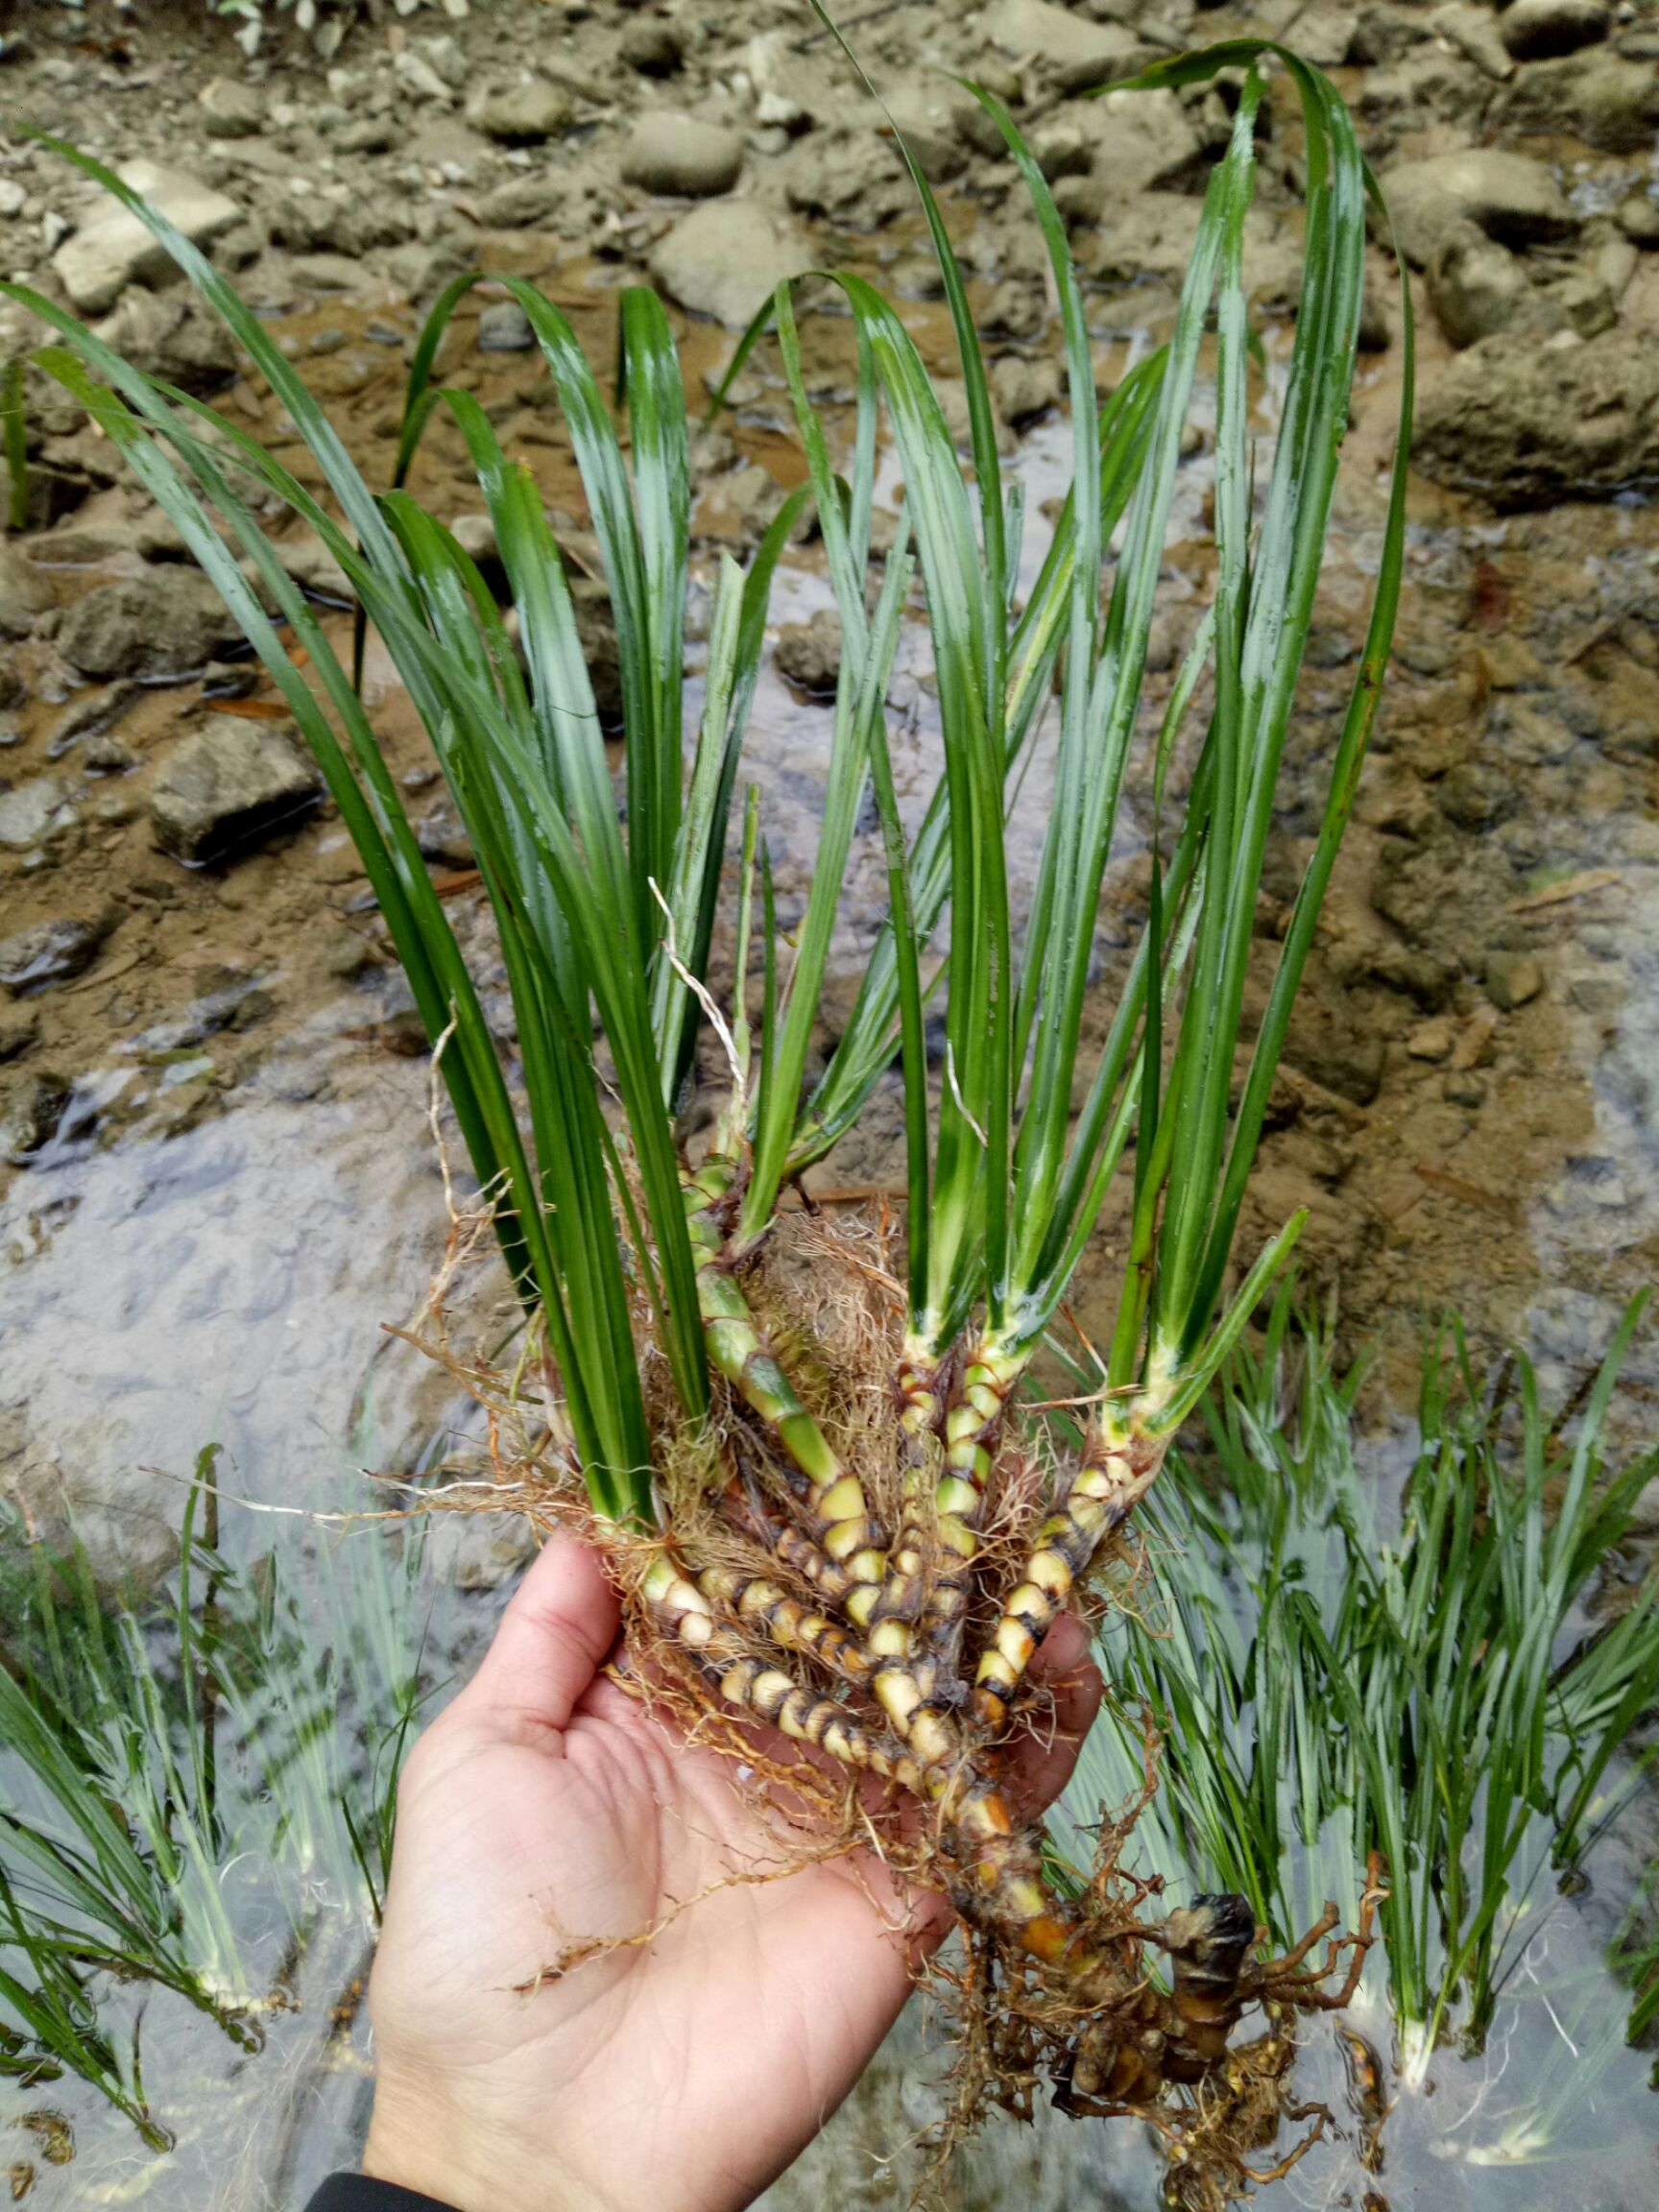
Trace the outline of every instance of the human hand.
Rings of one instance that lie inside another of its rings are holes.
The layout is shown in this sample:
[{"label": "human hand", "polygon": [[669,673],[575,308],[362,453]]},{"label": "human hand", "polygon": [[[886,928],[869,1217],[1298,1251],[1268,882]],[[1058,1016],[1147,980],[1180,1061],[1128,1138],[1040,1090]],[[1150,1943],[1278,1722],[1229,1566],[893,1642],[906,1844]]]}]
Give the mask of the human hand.
[{"label": "human hand", "polygon": [[[814,1863],[768,1882],[730,1884],[733,1870],[778,1863],[778,1844],[720,1753],[689,1747],[600,1670],[618,1631],[618,1604],[594,1553],[561,1539],[542,1551],[513,1599],[477,1676],[422,1736],[403,1772],[388,1907],[369,1995],[378,2080],[363,2172],[474,2212],[737,2212],[792,2161],[849,2092],[902,2007],[917,1965],[950,1925],[942,1898],[906,1898],[873,1854]],[[1053,1736],[1022,1746],[1009,1782],[1018,1803],[1035,1814],[1062,1789],[1101,1695],[1083,1627],[1068,1615],[1054,1625],[1039,1661],[1056,1703]],[[537,1977],[568,1943],[594,1937],[623,1940],[537,1988]]]}]

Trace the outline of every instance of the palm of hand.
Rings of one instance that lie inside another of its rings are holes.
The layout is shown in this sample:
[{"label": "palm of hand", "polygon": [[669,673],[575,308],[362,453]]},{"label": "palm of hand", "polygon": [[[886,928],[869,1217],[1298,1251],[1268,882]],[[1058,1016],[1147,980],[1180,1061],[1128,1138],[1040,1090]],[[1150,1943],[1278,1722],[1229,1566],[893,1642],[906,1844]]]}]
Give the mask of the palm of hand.
[{"label": "palm of hand", "polygon": [[[852,2086],[908,1994],[914,1960],[949,1919],[937,1900],[909,1911],[875,1861],[830,1861],[779,1878],[781,1849],[761,1818],[744,1806],[728,1758],[684,1745],[597,1668],[616,1630],[616,1604],[592,1555],[562,1542],[537,1561],[474,1681],[423,1738],[404,1773],[388,1913],[370,1995],[379,2080],[366,2170],[474,2212],[548,2212],[650,2203],[668,2212],[721,2212],[746,2204],[803,2148]],[[1047,1801],[1070,1762],[1060,1744],[1025,1777],[1026,1793]],[[1058,1697],[1068,1733],[1094,1709],[1088,1682]],[[558,1979],[538,1981],[569,1945],[612,1941]]]}]

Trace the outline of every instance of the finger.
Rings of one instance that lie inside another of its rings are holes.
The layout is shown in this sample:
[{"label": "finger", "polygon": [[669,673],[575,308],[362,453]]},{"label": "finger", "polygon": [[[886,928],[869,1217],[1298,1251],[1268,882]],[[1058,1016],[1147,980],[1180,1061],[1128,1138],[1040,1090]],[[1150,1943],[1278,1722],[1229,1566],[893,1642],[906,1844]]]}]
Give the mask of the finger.
[{"label": "finger", "polygon": [[472,1681],[455,1701],[449,1712],[473,1724],[485,1723],[508,1733],[522,1729],[564,1730],[615,1638],[619,1623],[618,1601],[596,1554],[569,1538],[554,1538],[536,1558],[505,1612],[492,1645]]},{"label": "finger", "polygon": [[1049,1695],[1033,1718],[1031,1730],[1010,1746],[1006,1785],[1021,1811],[1031,1817],[1045,1811],[1069,1782],[1083,1740],[1094,1723],[1103,1696],[1103,1680],[1092,1655],[1089,1632],[1073,1614],[1063,1614],[1054,1622],[1028,1672]]}]

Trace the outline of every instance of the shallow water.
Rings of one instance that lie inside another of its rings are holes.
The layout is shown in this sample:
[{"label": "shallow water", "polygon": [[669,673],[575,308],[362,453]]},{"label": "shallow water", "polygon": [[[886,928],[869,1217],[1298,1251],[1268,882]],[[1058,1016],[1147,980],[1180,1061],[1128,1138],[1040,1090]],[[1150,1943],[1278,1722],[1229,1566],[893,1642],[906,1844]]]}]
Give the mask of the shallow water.
[{"label": "shallow water", "polygon": [[[1268,1139],[1245,1243],[1310,1200],[1309,1282],[1340,1289],[1348,1339],[1380,1342],[1370,1418],[1408,1405],[1419,1317],[1456,1303],[1480,1343],[1518,1333],[1563,1387],[1594,1361],[1627,1293],[1659,1261],[1653,917],[1659,910],[1659,677],[1642,627],[1659,604],[1659,527],[1650,509],[1620,506],[1494,524],[1426,487],[1415,497],[1400,663],[1291,1055],[1305,1075],[1294,1115]],[[1,1479],[43,1510],[60,1481],[90,1541],[158,1569],[196,1452],[221,1441],[226,1492],[266,1505],[355,1509],[370,1495],[350,1469],[421,1464],[458,1414],[448,1386],[380,1328],[413,1312],[443,1241],[442,1184],[425,1128],[426,1066],[407,1053],[406,1003],[382,967],[348,976],[319,953],[320,928],[365,932],[359,883],[332,825],[310,824],[255,860],[189,882],[158,905],[135,965],[92,975],[48,1010],[77,1094],[61,1135],[0,1195]],[[300,2008],[270,2019],[264,2055],[244,2060],[179,2000],[119,1995],[111,2018],[142,2009],[153,2093],[181,2146],[158,2162],[88,2090],[0,2088],[0,2124],[60,2111],[74,2128],[75,2161],[59,2166],[29,2125],[32,2206],[160,2202],[186,2212],[256,2204],[286,2212],[358,2138],[366,2112],[362,2028],[327,2045],[320,2023],[360,1962],[350,1948],[306,1963]],[[1566,2193],[1612,2212],[1653,2201],[1655,2131],[1644,2060],[1620,2054],[1553,2140],[1568,2167],[1472,2162],[1503,2142],[1512,2082],[1547,2075],[1554,2033],[1528,2006],[1477,2060],[1438,2059],[1431,2097],[1389,2127],[1386,2171],[1368,2176],[1343,2146],[1316,2152],[1265,2200],[1522,2211]],[[1376,541],[1395,357],[1368,365],[1351,445],[1356,489],[1342,495],[1282,823],[1288,849],[1305,831],[1321,742],[1349,681]],[[1127,2128],[1045,2118],[1031,2131],[997,2124],[947,2186],[951,2204],[1153,2202],[1155,2163]],[[879,2160],[934,2115],[908,2024],[850,2108],[768,2203],[901,2204],[904,2183]],[[830,716],[766,671],[750,740],[785,918],[807,885]],[[385,306],[365,301],[287,318],[295,351],[344,326],[317,368],[362,445],[382,458],[398,356],[359,337]],[[924,640],[904,639],[893,727],[902,803],[919,811],[938,761]],[[223,969],[260,985],[270,1010],[179,1047],[143,1043]],[[837,991],[855,984],[883,903],[878,838],[860,836],[835,954]],[[1201,599],[1205,453],[1186,465],[1166,565],[1176,616]],[[829,1185],[896,1183],[898,1118],[881,1106],[821,1172]],[[1066,483],[1064,427],[1050,421],[1024,438],[1016,464],[1029,484],[1028,568],[1041,551],[1040,506]],[[738,421],[743,452],[779,464],[781,385],[758,370]],[[1049,770],[1041,736],[1010,836],[1017,885],[1033,876]],[[1607,1939],[1599,1882],[1535,1955],[1539,1968]],[[1545,988],[1512,1012],[1485,993],[1493,950],[1537,958]],[[609,278],[577,269],[560,279],[596,350],[610,343]],[[1132,903],[1145,791],[1130,788],[1107,914]],[[517,421],[550,499],[569,498],[567,459],[529,408]],[[809,549],[781,578],[775,618],[805,620],[827,597]],[[1112,1215],[1078,1283],[1078,1315],[1094,1331],[1110,1303]],[[1633,1355],[1627,1426],[1649,1432],[1659,1359],[1650,1337]],[[1306,2068],[1310,2093],[1344,2108],[1336,2045],[1317,2032]],[[471,380],[497,400],[539,380],[540,371],[493,358]],[[424,488],[440,509],[469,506],[441,442]],[[403,701],[379,698],[398,767],[420,762]],[[262,1550],[269,1524],[227,1512],[228,1543],[243,1557]],[[1629,1891],[1634,1846],[1608,1845],[1607,1896]],[[140,735],[161,736],[174,703],[152,696],[132,710]],[[944,346],[940,310],[918,303],[914,320],[933,358]],[[455,1633],[474,1642],[497,1599],[475,1598]],[[225,2128],[247,2130],[247,2163],[225,2173]],[[724,349],[702,329],[689,363],[700,377]],[[154,864],[122,846],[107,863],[123,879]],[[474,1581],[511,1562],[503,1559],[463,1562]],[[50,717],[28,727],[31,764]]]}]

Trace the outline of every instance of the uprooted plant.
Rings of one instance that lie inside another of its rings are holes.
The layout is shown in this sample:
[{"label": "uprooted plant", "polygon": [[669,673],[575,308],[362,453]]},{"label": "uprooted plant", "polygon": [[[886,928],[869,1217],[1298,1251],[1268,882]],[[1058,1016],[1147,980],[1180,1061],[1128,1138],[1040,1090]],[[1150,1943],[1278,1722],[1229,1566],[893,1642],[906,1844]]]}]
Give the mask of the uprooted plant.
[{"label": "uprooted plant", "polygon": [[[1025,181],[1050,254],[1069,363],[1074,481],[1033,588],[1019,604],[1020,491],[1004,488],[983,363],[942,218],[919,173],[967,386],[974,465],[965,471],[918,349],[896,311],[861,277],[836,276],[856,344],[856,429],[839,477],[809,390],[788,285],[770,310],[809,477],[770,528],[747,574],[721,563],[697,730],[682,733],[689,500],[685,391],[662,305],[645,290],[622,294],[618,350],[631,456],[565,317],[528,282],[507,279],[547,358],[580,468],[614,613],[625,701],[619,792],[580,646],[562,555],[535,487],[471,395],[434,387],[435,359],[467,278],[439,300],[415,352],[398,486],[435,407],[446,405],[470,449],[510,588],[517,635],[457,539],[400,488],[376,497],[283,354],[211,265],[108,173],[82,162],[147,222],[266,376],[308,450],[321,495],[208,406],[145,379],[60,308],[7,286],[67,341],[40,356],[123,452],[233,610],[321,763],[403,961],[527,1320],[513,1373],[473,1378],[516,1420],[517,1502],[584,1525],[623,1585],[635,1634],[690,1725],[771,1724],[816,1781],[841,1774],[848,1846],[891,1835],[912,1878],[949,1895],[965,1937],[962,2117],[988,2101],[1026,2104],[1040,2076],[1076,2111],[1146,2111],[1172,2137],[1214,2126],[1229,2039],[1248,2000],[1334,2006],[1354,1984],[1370,1923],[1310,1965],[1334,1912],[1286,1959],[1250,1966],[1255,1914],[1230,1895],[1154,1918],[1117,1861],[1127,1823],[1107,1824],[1092,1868],[1059,1869],[1003,1794],[1005,1748],[1044,1714],[1026,1668],[1050,1624],[1107,1554],[1299,1234],[1293,1219],[1225,1296],[1237,1224],[1287,1022],[1375,715],[1397,600],[1405,507],[1402,429],[1366,637],[1305,872],[1277,947],[1258,933],[1258,898],[1347,417],[1361,301],[1368,180],[1338,95],[1293,54],[1249,41],[1162,65],[1141,83],[1172,86],[1238,72],[1237,124],[1208,187],[1171,339],[1098,402],[1082,296],[1048,186],[1008,112],[979,91]],[[755,795],[734,805],[773,571],[810,499],[844,636],[816,870],[797,927],[781,935]],[[297,514],[335,556],[421,713],[477,855],[513,996],[514,1087],[360,700],[321,617],[287,575],[258,517]],[[1294,84],[1306,133],[1306,271],[1270,469],[1254,491],[1243,247],[1264,55]],[[1146,649],[1186,414],[1214,344],[1215,588],[1155,733],[1143,735]],[[1056,1462],[1022,1392],[1118,1170],[1132,1178],[1131,1244],[1079,1451]],[[788,1191],[852,1127],[898,1057],[909,1183],[901,1263],[864,1229],[788,1213]],[[1103,1046],[1083,1043],[1096,917],[1131,755],[1148,745],[1156,788],[1149,911]],[[811,1090],[805,1078],[844,877],[867,794],[878,819],[891,906],[850,1021]],[[902,811],[883,703],[914,579],[930,630],[945,772],[919,825]],[[1052,802],[1028,919],[1016,930],[1003,830],[1054,694]],[[883,413],[906,488],[897,541],[868,604],[874,486]],[[707,1147],[692,1154],[682,1120],[703,1046],[723,1096]],[[724,989],[714,959],[730,830],[741,849]]]}]

